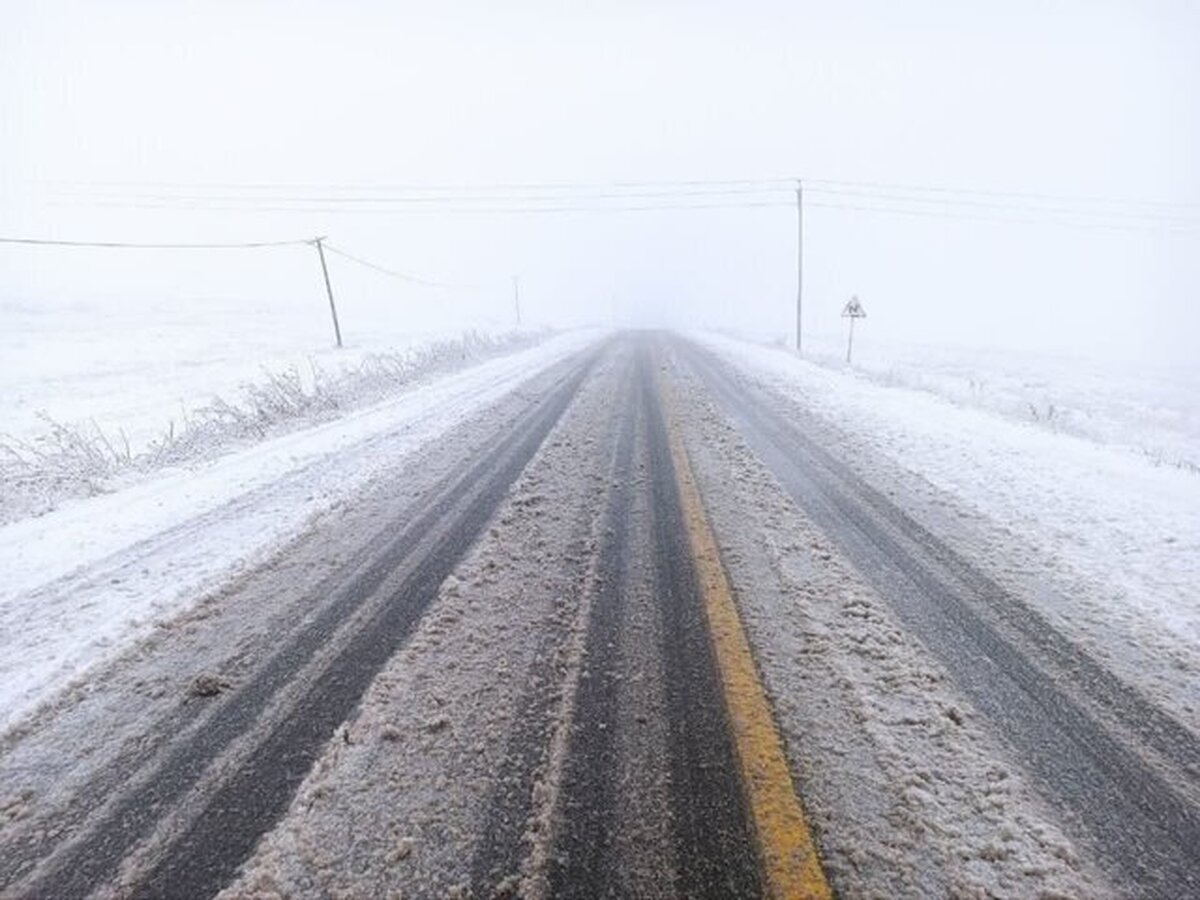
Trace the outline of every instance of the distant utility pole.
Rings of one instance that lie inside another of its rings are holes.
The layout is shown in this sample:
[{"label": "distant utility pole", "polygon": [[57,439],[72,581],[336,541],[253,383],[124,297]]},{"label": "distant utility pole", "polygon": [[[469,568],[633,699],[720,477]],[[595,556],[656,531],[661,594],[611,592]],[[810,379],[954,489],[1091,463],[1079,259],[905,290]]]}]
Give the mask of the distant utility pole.
[{"label": "distant utility pole", "polygon": [[512,275],[513,287],[513,296],[516,316],[517,326],[520,327],[522,322],[520,303],[520,295],[519,291],[520,275]]},{"label": "distant utility pole", "polygon": [[802,337],[802,306],[803,284],[803,192],[801,180],[797,179],[796,186],[797,214],[797,285],[796,308],[796,350],[799,355],[801,351]]},{"label": "distant utility pole", "polygon": [[842,317],[850,318],[850,324],[848,346],[846,358],[847,364],[851,363],[852,346],[855,320],[859,318],[865,318],[866,314],[858,298],[855,294],[847,303],[842,312]]},{"label": "distant utility pole", "polygon": [[313,241],[317,249],[322,269],[329,302],[337,346],[340,350],[343,346],[342,338],[333,294],[322,244],[324,237],[317,237]]}]

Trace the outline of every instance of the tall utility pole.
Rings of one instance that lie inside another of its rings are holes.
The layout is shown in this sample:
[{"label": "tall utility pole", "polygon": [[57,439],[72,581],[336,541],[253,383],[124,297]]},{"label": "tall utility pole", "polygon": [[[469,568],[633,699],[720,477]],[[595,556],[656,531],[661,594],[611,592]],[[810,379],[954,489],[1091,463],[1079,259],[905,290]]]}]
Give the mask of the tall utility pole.
[{"label": "tall utility pole", "polygon": [[802,306],[803,284],[803,192],[801,180],[797,179],[796,186],[797,214],[797,285],[796,308],[796,350],[799,355],[801,351],[802,337]]},{"label": "tall utility pole", "polygon": [[339,349],[343,347],[343,343],[332,289],[322,245],[323,237],[317,237],[312,242],[317,248],[322,269],[329,302],[337,346]]},{"label": "tall utility pole", "polygon": [[512,275],[513,287],[513,296],[516,316],[517,326],[520,327],[522,321],[520,305],[519,283],[520,279],[519,275]]}]

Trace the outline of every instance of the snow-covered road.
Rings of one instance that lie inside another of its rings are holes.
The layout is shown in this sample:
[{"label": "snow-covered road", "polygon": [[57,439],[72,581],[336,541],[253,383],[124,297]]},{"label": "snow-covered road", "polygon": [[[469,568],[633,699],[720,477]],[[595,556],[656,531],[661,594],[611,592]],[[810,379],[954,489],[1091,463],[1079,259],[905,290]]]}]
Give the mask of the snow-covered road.
[{"label": "snow-covered road", "polygon": [[395,471],[397,463],[516,389],[530,377],[596,341],[596,333],[576,332],[457,373],[316,427],[279,437],[186,469],[168,470],[125,489],[67,504],[49,514],[0,527],[0,691],[0,728],[11,724],[57,690],[241,572],[249,571],[371,482]]},{"label": "snow-covered road", "polygon": [[[901,661],[910,647],[923,675],[953,688],[947,696],[917,712],[902,690],[873,698],[903,728],[929,726],[966,744],[977,721],[1004,740],[1018,765],[1053,807],[1084,827],[1083,840],[1100,849],[1115,878],[1149,896],[1174,896],[1197,889],[1193,852],[1200,843],[1200,781],[1200,743],[1195,732],[1121,679],[1088,652],[1056,630],[1039,611],[1048,601],[1044,592],[1035,604],[1007,589],[897,504],[905,485],[895,481],[872,486],[855,470],[862,458],[847,457],[852,445],[832,437],[803,401],[790,400],[710,356],[684,348],[682,356],[706,393],[746,446],[816,527],[817,564],[824,555],[847,562],[883,610],[861,597],[848,597],[845,581],[821,598],[802,575],[796,584],[815,604],[825,600],[883,625],[846,656],[863,653],[876,664],[857,673],[859,684],[877,678],[886,667],[900,684],[913,677]],[[962,792],[958,808],[972,810],[955,831],[956,852],[1024,855],[1016,842],[997,841],[971,802],[968,783],[945,790]],[[918,744],[910,738],[898,742],[909,766],[924,772],[920,787],[964,778],[966,765],[930,766],[937,752],[909,755]],[[781,566],[804,569],[804,550],[796,541],[806,532],[796,527],[773,537]],[[834,641],[846,624],[833,617],[810,633]],[[773,632],[784,617],[776,610],[762,625]],[[792,645],[794,654],[814,651],[813,642]],[[795,734],[801,755],[812,737]],[[725,531],[731,545],[745,537]],[[788,670],[781,676],[792,684],[797,673]],[[987,782],[987,770],[976,772],[976,779]]]},{"label": "snow-covered road", "polygon": [[[1186,585],[1187,565],[1118,578],[1102,561],[1133,509],[1186,545],[1198,538],[1184,479],[1150,492],[1157,475],[1134,474],[1085,441],[1065,454],[1044,432],[725,339],[633,334],[602,343],[595,334],[569,336],[479,366],[353,416],[0,530],[0,559],[13,573],[0,604],[9,727],[0,740],[0,891],[7,896],[163,894],[170,887],[197,896],[597,896],[751,896],[802,882],[817,897],[827,879],[839,896],[1180,896],[1194,891],[1200,825],[1192,608],[1158,614]],[[820,878],[781,863],[775,838],[809,832],[817,838]],[[1109,505],[1076,482],[1114,470],[1136,480]],[[1042,461],[1026,478],[1059,499],[1006,519],[1030,497],[1005,479]],[[776,752],[781,762],[763,812],[759,762]],[[1106,615],[1071,590],[1109,590]],[[733,597],[733,638],[712,597]],[[754,696],[765,698],[760,726],[743,726]],[[741,640],[750,655],[739,671],[725,649]],[[1056,507],[1088,510],[1073,525]]]}]

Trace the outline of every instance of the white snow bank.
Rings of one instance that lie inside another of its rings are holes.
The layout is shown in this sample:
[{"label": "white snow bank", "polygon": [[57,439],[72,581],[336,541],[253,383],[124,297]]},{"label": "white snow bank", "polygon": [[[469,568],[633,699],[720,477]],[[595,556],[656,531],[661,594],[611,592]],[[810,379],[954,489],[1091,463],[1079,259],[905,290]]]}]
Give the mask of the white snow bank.
[{"label": "white snow bank", "polygon": [[576,332],[555,337],[534,348],[490,361],[322,425],[270,440],[187,470],[169,470],[115,493],[67,503],[49,514],[0,527],[0,569],[5,575],[0,592],[0,725],[6,727],[73,677],[192,602],[203,589],[298,533],[311,518],[354,492],[378,470],[437,437],[518,387],[533,375],[596,341],[596,332]]},{"label": "white snow bank", "polygon": [[[1051,561],[1074,584],[1080,575],[1091,590],[1065,595],[1061,591],[1029,596],[1055,622],[1088,640],[1135,680],[1138,668],[1159,669],[1179,685],[1175,696],[1185,713],[1197,713],[1194,679],[1200,670],[1200,472],[1188,467],[1160,465],[1143,454],[956,403],[932,392],[882,384],[859,372],[814,364],[781,349],[751,345],[711,334],[694,337],[761,383],[795,399],[840,429],[851,443],[869,448],[960,500]],[[1138,392],[1115,375],[1095,381],[1089,395],[1073,387],[1079,408],[1110,409],[1112,399]],[[1015,557],[986,560],[992,567],[1009,567],[1037,580],[1039,562]],[[1129,420],[1123,445],[1138,445],[1138,420]],[[985,372],[1002,370],[1002,359],[993,355],[986,360]],[[1167,658],[1156,658],[1164,646]]]},{"label": "white snow bank", "polygon": [[1120,361],[1102,361],[1054,354],[946,347],[874,340],[856,333],[852,367],[845,362],[846,336],[822,334],[805,336],[805,360],[889,387],[903,387],[928,392],[960,406],[975,407],[1051,431],[1070,434],[1131,451],[1154,464],[1200,470],[1200,368]]}]

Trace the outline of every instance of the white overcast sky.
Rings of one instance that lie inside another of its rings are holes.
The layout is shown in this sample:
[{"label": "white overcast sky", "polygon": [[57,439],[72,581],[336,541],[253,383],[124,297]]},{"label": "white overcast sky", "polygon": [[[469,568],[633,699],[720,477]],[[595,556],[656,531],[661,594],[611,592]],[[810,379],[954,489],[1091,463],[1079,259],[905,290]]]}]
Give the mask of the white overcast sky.
[{"label": "white overcast sky", "polygon": [[[428,278],[485,286],[470,297],[406,286],[373,273],[338,269],[339,289],[387,294],[416,323],[506,305],[510,273],[521,273],[527,313],[538,321],[705,325],[770,335],[791,333],[795,287],[795,213],[789,207],[609,213],[481,214],[286,212],[111,205],[157,193],[241,195],[239,185],[292,184],[291,193],[323,194],[322,186],[461,185],[796,178],[1152,201],[1172,206],[1108,205],[1068,226],[1035,212],[1018,224],[811,207],[806,216],[806,323],[814,332],[838,330],[840,305],[857,292],[870,315],[863,332],[881,338],[1188,360],[1200,331],[1200,4],[1192,2],[615,2],[591,3],[217,2],[5,0],[0,47],[0,235],[105,240],[255,240],[325,235],[354,254]],[[0,247],[0,301],[30,304],[101,298],[107,303],[194,302],[215,294],[280,299],[319,292],[308,247],[232,257]],[[992,209],[962,203],[942,209],[965,216]]]}]

